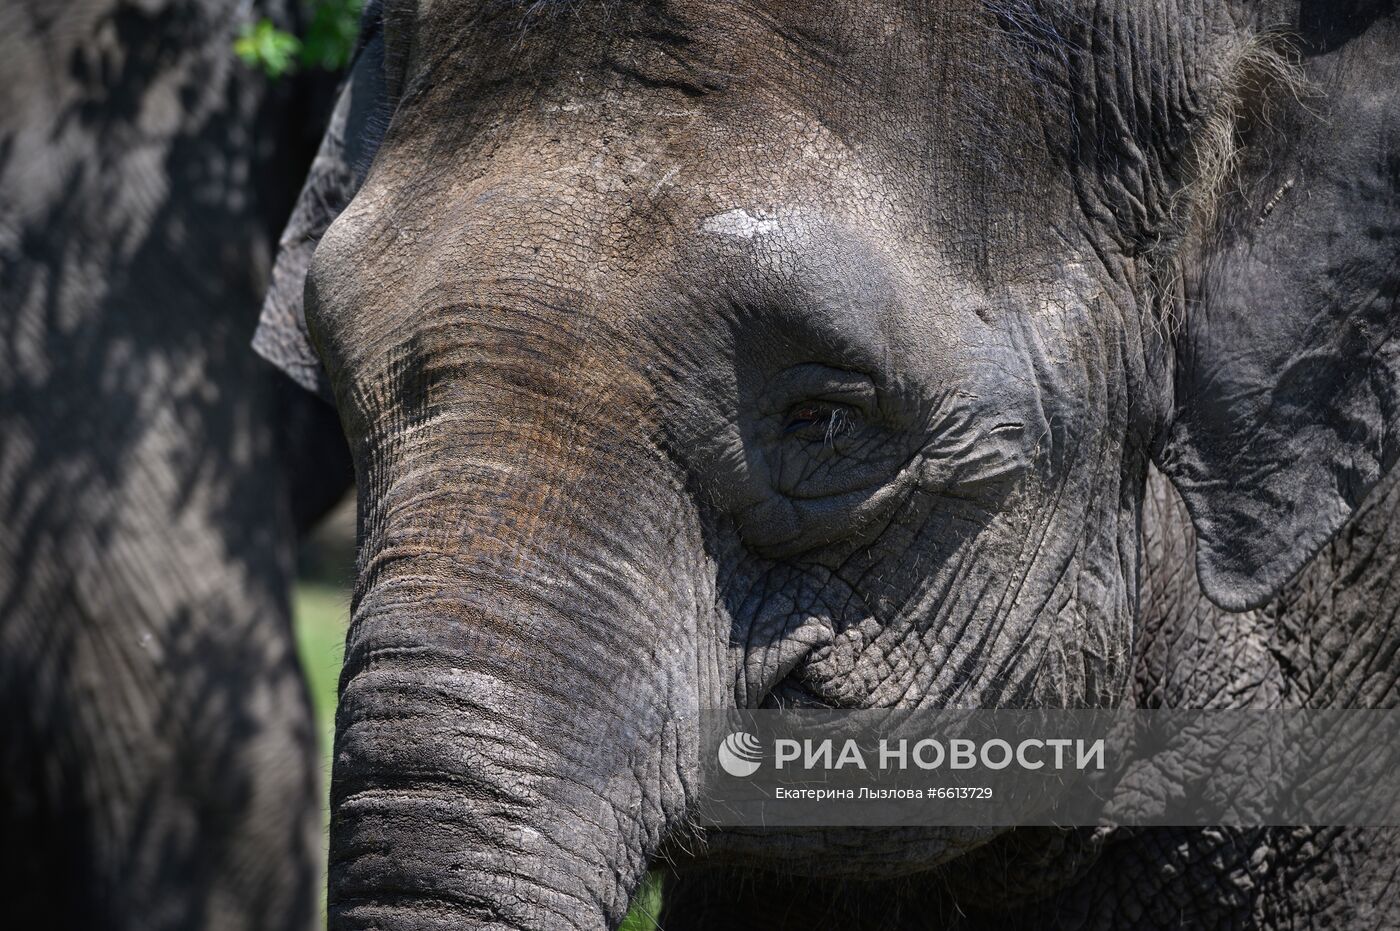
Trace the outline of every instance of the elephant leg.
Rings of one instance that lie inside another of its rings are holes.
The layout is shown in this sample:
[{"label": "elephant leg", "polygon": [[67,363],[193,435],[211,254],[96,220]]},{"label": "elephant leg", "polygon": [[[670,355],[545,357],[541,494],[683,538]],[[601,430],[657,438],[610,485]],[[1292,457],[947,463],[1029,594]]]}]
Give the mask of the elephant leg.
[{"label": "elephant leg", "polygon": [[[48,506],[18,513],[0,568],[0,731],[0,883],[14,926],[125,929],[308,929],[318,919],[321,875],[320,766],[309,700],[299,671],[287,605],[292,556],[286,507],[268,474],[225,472],[218,480],[249,485],[234,492],[217,483],[191,483],[181,496],[160,451],[168,440],[153,436],[112,487],[60,487],[60,469],[34,470],[27,486]],[[236,519],[222,507],[237,502]]]}]

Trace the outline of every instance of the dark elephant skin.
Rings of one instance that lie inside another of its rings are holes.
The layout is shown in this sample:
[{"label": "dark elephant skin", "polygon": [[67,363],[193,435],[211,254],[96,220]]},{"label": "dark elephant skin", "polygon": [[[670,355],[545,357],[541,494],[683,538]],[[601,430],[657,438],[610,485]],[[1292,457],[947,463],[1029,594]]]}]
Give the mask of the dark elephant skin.
[{"label": "dark elephant skin", "polygon": [[650,863],[668,863],[665,927],[1303,927],[1372,922],[1390,883],[1391,835],[1367,832],[703,831],[693,827],[699,709],[811,704],[842,708],[1389,703],[1389,567],[1386,520],[1365,509],[1396,459],[1399,432],[1400,20],[1393,3],[1031,0],[533,3],[393,0],[368,11],[364,43],[280,257],[255,345],[307,387],[335,400],[356,461],[362,541],[337,721],[330,868],[332,928],[615,928]]},{"label": "dark elephant skin", "polygon": [[0,880],[7,926],[95,929],[305,929],[319,919],[320,754],[290,630],[289,593],[295,533],[349,485],[349,463],[334,413],[248,349],[276,243],[316,145],[317,93],[311,82],[270,83],[235,60],[231,43],[245,18],[270,15],[289,25],[292,5],[186,0],[0,2],[0,714]]},{"label": "dark elephant skin", "polygon": [[[662,928],[770,928],[775,927],[1009,929],[1192,929],[1400,928],[1400,837],[1393,830],[1298,827],[1285,829],[1147,829],[1068,833],[1022,830],[993,842],[931,876],[889,884],[837,885],[775,874],[758,881],[733,869],[687,869],[669,878]],[[1329,545],[1265,607],[1248,612],[1226,613],[1203,597],[1193,566],[1195,542],[1188,514],[1172,486],[1155,469],[1150,475],[1143,517],[1141,611],[1133,694],[1136,705],[1153,708],[1395,708],[1399,694],[1395,656],[1400,647],[1400,592],[1395,583],[1400,556],[1400,476],[1393,471]],[[1015,908],[987,906],[1025,900]]]}]

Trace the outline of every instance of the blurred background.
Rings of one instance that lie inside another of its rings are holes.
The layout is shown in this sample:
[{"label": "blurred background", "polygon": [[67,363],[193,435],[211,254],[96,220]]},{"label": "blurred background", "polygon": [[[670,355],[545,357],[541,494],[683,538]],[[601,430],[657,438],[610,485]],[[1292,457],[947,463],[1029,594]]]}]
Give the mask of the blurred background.
[{"label": "blurred background", "polygon": [[355,502],[352,494],[347,495],[303,543],[298,554],[298,577],[293,596],[294,621],[299,654],[310,691],[325,761],[325,775],[328,782],[337,688],[348,616],[355,554]]}]

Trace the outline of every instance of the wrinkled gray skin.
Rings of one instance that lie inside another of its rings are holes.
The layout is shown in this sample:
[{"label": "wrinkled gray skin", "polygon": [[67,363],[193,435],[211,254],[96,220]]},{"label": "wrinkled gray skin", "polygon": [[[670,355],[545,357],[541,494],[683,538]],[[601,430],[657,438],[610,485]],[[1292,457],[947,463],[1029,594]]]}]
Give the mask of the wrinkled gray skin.
[{"label": "wrinkled gray skin", "polygon": [[315,147],[312,87],[290,81],[274,89],[232,58],[231,43],[244,16],[286,17],[292,5],[186,0],[51,2],[0,2],[0,717],[0,888],[8,927],[112,929],[305,929],[319,918],[319,752],[291,635],[288,601],[295,532],[345,488],[348,470],[334,413],[247,349],[277,238]]},{"label": "wrinkled gray skin", "polygon": [[1389,3],[1024,0],[742,4],[698,1],[553,4],[393,1],[367,42],[299,211],[256,342],[262,352],[337,404],[357,462],[362,548],[337,721],[330,883],[333,928],[596,928],[615,926],[650,863],[670,863],[665,927],[1384,927],[1390,902],[1393,836],[1372,832],[697,831],[686,824],[696,789],[698,709],[810,703],[839,707],[1392,703],[1389,507],[1352,517],[1395,461],[1399,431],[1400,20]]}]

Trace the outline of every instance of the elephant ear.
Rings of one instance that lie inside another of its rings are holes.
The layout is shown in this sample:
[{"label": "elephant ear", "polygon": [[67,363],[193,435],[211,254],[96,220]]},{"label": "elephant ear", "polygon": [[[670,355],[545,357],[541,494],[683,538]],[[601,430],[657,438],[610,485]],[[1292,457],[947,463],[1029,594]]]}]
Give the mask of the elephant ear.
[{"label": "elephant ear", "polygon": [[330,384],[308,334],[304,311],[305,277],[321,237],[354,196],[363,181],[388,122],[389,102],[384,71],[384,49],[378,2],[370,2],[365,8],[360,42],[338,96],[326,130],[296,204],[281,237],[278,252],[252,344],[255,351],[291,377],[295,382],[331,402]]},{"label": "elephant ear", "polygon": [[1177,348],[1176,403],[1158,463],[1180,491],[1198,532],[1198,573],[1207,597],[1227,611],[1263,606],[1326,544],[1395,462],[1400,446],[1400,61],[1400,19],[1395,3],[1342,2],[1306,3],[1299,28],[1306,95],[1284,102],[1268,132],[1247,143],[1238,188],[1223,211],[1193,283]]}]

